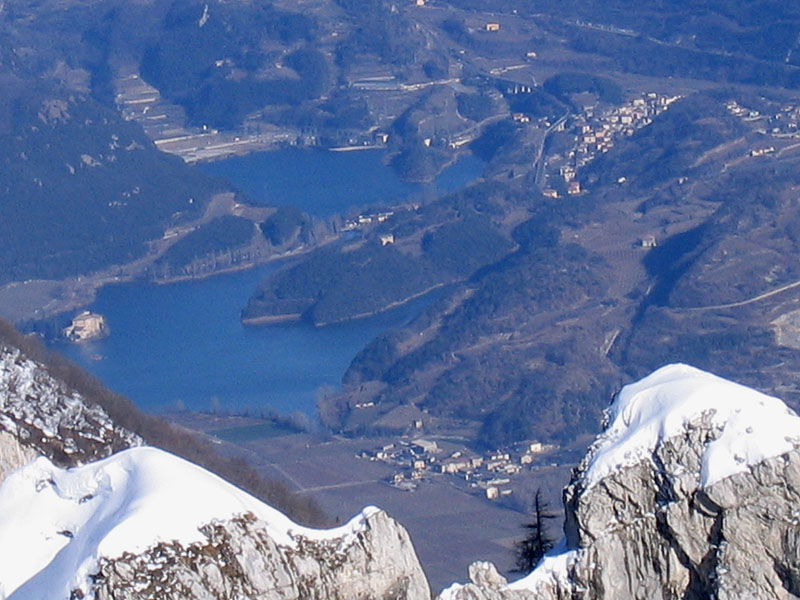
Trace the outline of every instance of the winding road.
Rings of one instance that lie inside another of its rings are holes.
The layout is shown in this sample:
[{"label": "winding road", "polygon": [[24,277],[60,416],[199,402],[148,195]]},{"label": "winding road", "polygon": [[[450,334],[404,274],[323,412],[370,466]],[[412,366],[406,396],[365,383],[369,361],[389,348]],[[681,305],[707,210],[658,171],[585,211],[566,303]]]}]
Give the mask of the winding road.
[{"label": "winding road", "polygon": [[776,289],[745,300],[731,303],[716,305],[701,307],[695,307],[684,309],[690,311],[699,311],[725,309],[738,307],[754,303],[767,298],[781,293],[790,289],[800,287],[800,280],[789,284],[787,284]]}]

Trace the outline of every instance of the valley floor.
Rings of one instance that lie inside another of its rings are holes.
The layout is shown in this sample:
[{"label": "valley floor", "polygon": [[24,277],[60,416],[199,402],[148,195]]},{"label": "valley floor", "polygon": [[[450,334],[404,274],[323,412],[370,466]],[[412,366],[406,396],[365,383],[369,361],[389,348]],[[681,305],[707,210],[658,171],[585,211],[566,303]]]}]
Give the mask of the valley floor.
[{"label": "valley floor", "polygon": [[[522,537],[526,515],[515,509],[537,487],[541,487],[544,495],[552,507],[560,508],[560,491],[569,478],[571,463],[529,471],[515,481],[515,499],[502,503],[486,500],[482,490],[473,490],[459,484],[454,476],[435,474],[427,475],[414,491],[406,491],[389,484],[396,470],[392,465],[359,457],[362,452],[396,442],[395,438],[321,438],[307,433],[265,432],[263,438],[246,435],[247,431],[262,426],[260,420],[198,413],[179,413],[168,416],[173,423],[210,436],[222,453],[245,457],[265,478],[282,480],[296,491],[312,494],[334,521],[344,522],[370,503],[384,509],[408,529],[433,590],[437,592],[454,581],[468,580],[468,565],[477,560],[490,560],[512,579],[522,575],[514,572],[514,543]],[[223,441],[219,436],[232,440],[237,429],[243,433],[241,441]],[[561,535],[559,526],[553,526],[553,536]]]}]

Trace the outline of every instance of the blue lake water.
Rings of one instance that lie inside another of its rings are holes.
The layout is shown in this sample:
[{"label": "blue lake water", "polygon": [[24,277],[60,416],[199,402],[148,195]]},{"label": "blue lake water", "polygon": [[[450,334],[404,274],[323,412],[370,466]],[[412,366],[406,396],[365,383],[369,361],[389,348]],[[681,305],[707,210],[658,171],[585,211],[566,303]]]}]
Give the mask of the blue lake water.
[{"label": "blue lake water", "polygon": [[183,407],[199,410],[219,409],[237,411],[248,409],[256,413],[268,406],[285,413],[299,410],[312,415],[318,389],[322,386],[337,387],[352,358],[374,337],[388,328],[406,323],[429,299],[424,299],[372,318],[321,328],[305,323],[292,323],[259,328],[245,328],[239,322],[239,311],[262,277],[277,265],[202,280],[165,285],[120,284],[102,289],[91,309],[107,316],[111,332],[108,338],[87,344],[63,346],[65,353],[95,374],[110,388],[131,398],[144,410],[155,412]]},{"label": "blue lake water", "polygon": [[437,192],[449,192],[463,187],[480,175],[485,163],[469,154],[449,167],[430,185],[404,182],[389,168],[383,164],[385,152],[376,150],[343,152],[291,149],[273,152],[262,152],[199,165],[206,174],[227,179],[249,194],[253,201],[268,205],[293,205],[315,216],[324,217],[367,206],[385,206],[416,195],[427,195]]},{"label": "blue lake water", "polygon": [[[338,387],[345,370],[357,353],[373,338],[387,329],[409,322],[431,299],[425,297],[372,318],[320,328],[304,323],[290,323],[260,328],[244,328],[239,321],[240,312],[261,279],[281,263],[273,263],[252,269],[202,280],[163,285],[135,283],[106,286],[90,309],[106,316],[112,334],[106,339],[82,345],[61,344],[59,349],[98,377],[111,389],[129,397],[141,408],[152,413],[182,407],[198,410],[260,411],[268,406],[283,413],[298,411],[313,415],[316,396],[322,386]],[[417,193],[422,187],[396,181],[393,173],[381,163],[381,152],[322,153],[287,150],[269,156],[259,155],[206,165],[203,169],[231,170],[229,176],[237,186],[270,189],[269,201],[296,205],[320,217],[333,213],[350,201],[352,193],[372,204],[391,204],[391,200]],[[483,164],[474,159],[457,163],[440,179],[441,190],[458,189],[479,175]],[[369,195],[381,188],[400,195],[393,196]]]}]

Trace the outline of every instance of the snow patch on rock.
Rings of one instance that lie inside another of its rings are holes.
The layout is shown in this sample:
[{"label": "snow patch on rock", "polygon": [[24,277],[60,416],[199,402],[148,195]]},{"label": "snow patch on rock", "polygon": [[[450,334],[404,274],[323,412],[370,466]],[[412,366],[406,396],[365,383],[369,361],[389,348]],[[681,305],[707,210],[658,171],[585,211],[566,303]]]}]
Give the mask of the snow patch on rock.
[{"label": "snow patch on rock", "polygon": [[535,591],[543,586],[553,586],[557,584],[565,587],[569,585],[570,581],[568,574],[571,566],[578,558],[579,550],[568,550],[565,539],[562,539],[548,554],[544,556],[535,569],[527,576],[508,585],[510,590],[524,590]]},{"label": "snow patch on rock", "polygon": [[800,443],[800,418],[780,400],[690,366],[682,364],[673,364],[661,368],[639,381],[623,388],[607,412],[609,426],[592,447],[584,479],[587,489],[614,472],[632,465],[650,456],[655,448],[669,438],[682,435],[704,415],[709,415],[717,436],[705,444],[699,485],[706,487],[772,457],[787,453]]}]

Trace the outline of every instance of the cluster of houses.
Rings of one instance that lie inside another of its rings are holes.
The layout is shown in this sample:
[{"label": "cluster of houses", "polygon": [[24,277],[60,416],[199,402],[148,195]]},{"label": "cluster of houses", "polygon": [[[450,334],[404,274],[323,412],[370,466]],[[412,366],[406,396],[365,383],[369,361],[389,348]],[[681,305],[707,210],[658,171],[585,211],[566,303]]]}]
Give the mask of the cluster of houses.
[{"label": "cluster of houses", "polygon": [[[755,127],[758,132],[779,137],[800,138],[800,107],[788,104],[782,106],[772,114],[765,114],[758,110],[742,106],[732,99],[726,105],[727,110],[735,116]],[[770,153],[763,148],[754,148],[751,152],[751,156],[759,156]]]},{"label": "cluster of houses", "polygon": [[[384,222],[390,218],[394,213],[394,210],[374,213],[358,215],[356,218],[347,220],[342,227],[342,231],[348,231],[357,230],[366,226]],[[394,241],[392,235],[392,243]]]},{"label": "cluster of houses", "polygon": [[[559,176],[563,180],[567,195],[577,195],[583,192],[577,178],[579,169],[595,159],[598,154],[607,152],[614,146],[615,138],[621,135],[633,135],[636,130],[651,123],[654,118],[669,108],[681,96],[665,96],[654,92],[644,93],[624,104],[606,109],[599,109],[596,103],[584,104],[582,112],[570,120],[565,127],[574,134],[575,146],[563,155],[555,154],[548,158],[548,170],[557,171]],[[559,192],[553,186],[543,190],[544,196],[559,197]]]},{"label": "cluster of houses", "polygon": [[758,110],[748,109],[738,104],[735,100],[731,100],[726,104],[726,108],[730,113],[747,121],[753,121],[765,119],[767,117],[761,114]]},{"label": "cluster of houses", "polygon": [[435,441],[418,438],[413,440],[399,440],[371,451],[363,451],[359,457],[369,460],[383,462],[398,468],[389,480],[390,484],[401,489],[414,490],[422,480],[436,476],[451,476],[460,480],[471,489],[478,490],[490,501],[513,494],[512,482],[515,475],[532,467],[538,455],[554,450],[555,446],[535,442],[527,443],[513,451],[496,451],[480,455],[463,449],[445,450]]}]

